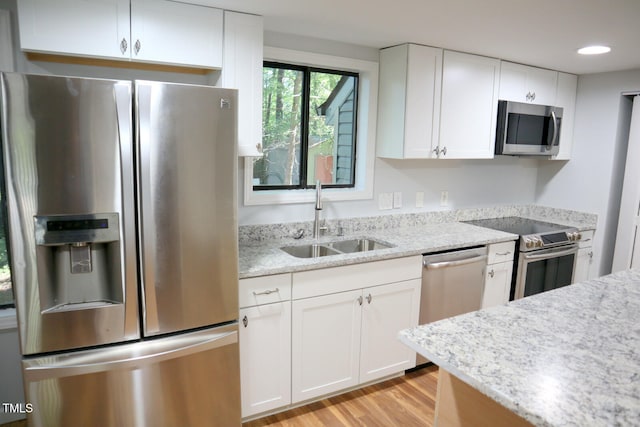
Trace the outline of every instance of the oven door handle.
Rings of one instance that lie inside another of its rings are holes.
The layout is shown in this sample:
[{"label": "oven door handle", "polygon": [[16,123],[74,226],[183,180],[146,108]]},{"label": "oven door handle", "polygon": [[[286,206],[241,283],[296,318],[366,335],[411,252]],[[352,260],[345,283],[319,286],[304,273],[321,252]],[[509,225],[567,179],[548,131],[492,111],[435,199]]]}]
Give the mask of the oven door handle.
[{"label": "oven door handle", "polygon": [[553,249],[548,250],[541,254],[539,254],[539,251],[529,254],[523,254],[523,258],[528,261],[546,259],[546,258],[557,257],[576,253],[578,249],[578,245],[572,245],[571,248],[567,249],[562,248],[561,250]]}]

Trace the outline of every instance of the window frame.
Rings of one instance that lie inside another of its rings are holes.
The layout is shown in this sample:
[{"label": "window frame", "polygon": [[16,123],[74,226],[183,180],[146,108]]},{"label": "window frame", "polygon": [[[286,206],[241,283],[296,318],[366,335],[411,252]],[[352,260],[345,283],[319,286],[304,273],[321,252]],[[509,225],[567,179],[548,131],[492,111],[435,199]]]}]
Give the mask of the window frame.
[{"label": "window frame", "polygon": [[[263,60],[267,62],[277,62],[304,66],[317,69],[334,70],[357,73],[359,77],[357,92],[358,96],[358,107],[356,122],[356,142],[355,181],[353,187],[343,188],[328,188],[323,194],[323,200],[330,201],[365,200],[373,198],[373,189],[374,173],[378,83],[378,62],[355,59],[344,57],[264,46]],[[314,202],[315,198],[314,188],[298,189],[253,190],[253,157],[245,157],[243,174],[244,178],[244,206],[260,205],[300,203]]]},{"label": "window frame", "polygon": [[[300,122],[301,134],[299,184],[295,185],[289,185],[285,184],[277,185],[253,185],[253,191],[287,190],[304,189],[315,189],[315,183],[308,182],[307,175],[309,164],[309,137],[310,101],[311,73],[318,73],[337,74],[343,76],[354,77],[359,86],[360,77],[358,73],[351,71],[323,68],[288,63],[281,61],[273,61],[263,60],[263,67],[278,68],[302,72],[303,76],[302,101],[302,114]],[[352,131],[352,159],[351,184],[322,184],[323,189],[336,188],[351,188],[355,187],[356,174],[357,142],[357,116],[359,107],[358,102],[358,86],[356,86],[354,92],[354,98],[356,106],[356,119]]]}]

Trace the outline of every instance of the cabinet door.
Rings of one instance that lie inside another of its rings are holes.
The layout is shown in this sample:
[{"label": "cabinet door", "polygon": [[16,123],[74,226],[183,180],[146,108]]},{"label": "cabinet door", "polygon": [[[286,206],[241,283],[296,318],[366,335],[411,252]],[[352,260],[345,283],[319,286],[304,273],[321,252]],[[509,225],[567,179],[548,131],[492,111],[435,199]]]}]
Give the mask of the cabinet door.
[{"label": "cabinet door", "polygon": [[556,99],[556,105],[563,108],[563,112],[561,124],[560,145],[558,154],[552,159],[559,160],[570,160],[573,142],[573,134],[577,85],[577,76],[572,74],[562,73],[558,73],[558,79]]},{"label": "cabinet door", "polygon": [[398,338],[398,332],[403,329],[414,327],[418,325],[421,283],[420,278],[409,281],[369,288],[363,290],[364,301],[362,315],[362,328],[360,370],[360,382],[364,383],[415,367],[416,361],[416,353],[400,342]]},{"label": "cabinet door", "polygon": [[162,0],[131,0],[131,58],[137,61],[183,65],[197,67],[218,69],[222,67],[222,47],[223,13],[220,9]]},{"label": "cabinet door", "polygon": [[485,284],[481,307],[484,308],[504,304],[508,302],[512,277],[513,267],[513,261],[505,262],[486,266],[485,277]]},{"label": "cabinet door", "polygon": [[357,385],[360,349],[361,316],[363,299],[361,290],[358,290],[293,301],[292,306],[292,403],[298,402]]},{"label": "cabinet door", "polygon": [[379,157],[398,158],[428,158],[432,156],[432,150],[437,143],[439,124],[439,114],[442,68],[442,49],[413,44],[406,44],[380,50],[380,82],[379,87],[377,153]]},{"label": "cabinet door", "polygon": [[248,308],[240,310],[240,324],[239,331],[241,386],[242,416],[246,417],[283,406],[291,403],[290,361],[291,355],[291,302],[283,302]]},{"label": "cabinet door", "polygon": [[42,0],[21,0],[17,2],[21,49],[26,51],[117,59],[129,58],[130,44],[129,0],[62,0],[58,1]]},{"label": "cabinet door", "polygon": [[440,136],[439,140],[440,158],[462,159],[467,158],[492,158],[494,154],[497,108],[499,65],[500,60],[456,52],[445,51],[443,65],[442,94],[440,117]]},{"label": "cabinet door", "polygon": [[574,272],[573,283],[581,282],[590,279],[590,269],[593,257],[593,247],[585,247],[578,250]]},{"label": "cabinet door", "polygon": [[222,77],[222,87],[239,89],[238,96],[238,156],[262,156],[262,101],[263,33],[263,18],[260,16],[224,11],[224,50]]},{"label": "cabinet door", "polygon": [[501,65],[499,98],[505,100],[546,105],[556,105],[556,98],[557,72],[503,61]]}]

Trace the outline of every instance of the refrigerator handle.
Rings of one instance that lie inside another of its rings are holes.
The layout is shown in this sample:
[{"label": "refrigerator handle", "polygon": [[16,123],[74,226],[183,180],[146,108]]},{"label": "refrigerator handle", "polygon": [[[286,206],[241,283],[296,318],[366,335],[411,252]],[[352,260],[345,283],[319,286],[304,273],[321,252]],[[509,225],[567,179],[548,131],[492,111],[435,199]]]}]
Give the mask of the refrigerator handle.
[{"label": "refrigerator handle", "polygon": [[[233,330],[218,332],[211,331],[205,334],[199,333],[197,337],[183,338],[179,337],[160,339],[163,343],[149,341],[132,344],[129,350],[116,347],[104,349],[93,357],[82,353],[66,355],[63,363],[55,363],[55,358],[49,359],[52,363],[36,365],[24,360],[25,367],[24,374],[26,381],[32,382],[55,378],[68,377],[93,373],[120,370],[131,370],[190,355],[196,353],[210,350],[238,343],[238,333],[234,325]],[[113,350],[113,356],[108,357],[104,354],[110,354],[109,350]],[[47,358],[35,359],[42,360]]]},{"label": "refrigerator handle", "polygon": [[151,167],[153,151],[151,149],[150,133],[151,123],[151,99],[153,86],[142,82],[135,82],[134,90],[136,102],[136,120],[138,124],[135,131],[136,147],[138,155],[138,180],[139,190],[138,209],[141,221],[146,226],[139,229],[139,238],[140,280],[142,292],[142,298],[143,334],[148,336],[160,333],[160,327],[157,308],[154,269],[150,260],[155,259],[156,237],[153,231],[156,229],[155,216],[152,210],[154,205],[155,189],[154,184],[151,179]]}]

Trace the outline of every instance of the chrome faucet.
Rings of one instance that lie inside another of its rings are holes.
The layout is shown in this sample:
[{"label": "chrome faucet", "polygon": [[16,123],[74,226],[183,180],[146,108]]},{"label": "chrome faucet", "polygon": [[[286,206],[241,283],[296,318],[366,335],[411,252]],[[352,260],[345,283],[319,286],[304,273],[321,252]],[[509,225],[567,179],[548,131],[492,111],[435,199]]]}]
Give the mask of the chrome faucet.
[{"label": "chrome faucet", "polygon": [[316,191],[315,214],[314,218],[313,239],[319,239],[321,230],[324,231],[328,228],[326,226],[320,227],[320,213],[323,208],[321,198],[321,184],[320,180],[316,180]]}]

